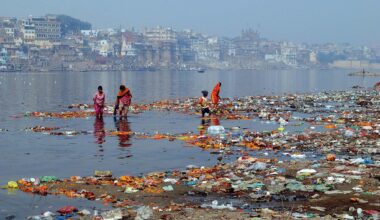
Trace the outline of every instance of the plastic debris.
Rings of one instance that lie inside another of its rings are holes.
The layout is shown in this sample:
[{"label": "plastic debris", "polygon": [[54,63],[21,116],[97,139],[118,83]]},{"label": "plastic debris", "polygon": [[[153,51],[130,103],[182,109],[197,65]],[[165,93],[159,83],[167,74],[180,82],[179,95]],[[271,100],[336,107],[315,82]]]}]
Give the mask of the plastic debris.
[{"label": "plastic debris", "polygon": [[100,171],[96,170],[94,174],[96,178],[97,177],[112,177],[112,171]]},{"label": "plastic debris", "polygon": [[133,193],[135,193],[139,191],[139,190],[132,187],[126,187],[124,192],[128,194]]},{"label": "plastic debris", "polygon": [[150,219],[152,217],[153,213],[152,209],[150,207],[146,206],[143,206],[137,209],[137,214],[135,218],[135,220],[143,220]]},{"label": "plastic debris", "polygon": [[225,130],[223,126],[209,126],[207,130],[207,133],[211,135],[216,135],[225,133]]},{"label": "plastic debris", "polygon": [[173,186],[170,185],[162,187],[164,191],[173,191],[174,190]]},{"label": "plastic debris", "polygon": [[72,206],[65,206],[57,210],[57,212],[63,215],[72,214],[70,213],[76,212],[79,210],[76,207]]},{"label": "plastic debris", "polygon": [[252,169],[257,171],[258,170],[265,170],[267,166],[267,164],[262,162],[257,162],[255,163],[247,169]]},{"label": "plastic debris", "polygon": [[118,209],[115,209],[108,211],[102,213],[101,216],[103,220],[116,220],[123,219],[123,213],[121,209],[120,208],[116,208]]},{"label": "plastic debris", "polygon": [[89,210],[85,209],[84,209],[80,211],[76,214],[83,216],[87,216],[92,214],[91,213]]},{"label": "plastic debris", "polygon": [[202,204],[201,207],[204,208],[209,208],[207,207],[214,209],[222,209],[235,210],[237,209],[233,207],[232,204],[221,204],[220,206],[217,200],[213,200],[211,204]]},{"label": "plastic debris", "polygon": [[43,182],[52,182],[57,180],[59,179],[55,176],[44,176],[40,178],[40,181]]},{"label": "plastic debris", "polygon": [[297,175],[300,176],[309,176],[314,174],[318,172],[314,169],[303,169],[298,171],[297,170]]},{"label": "plastic debris", "polygon": [[13,181],[9,181],[7,184],[7,188],[10,189],[17,189],[18,187],[18,186],[17,182]]},{"label": "plastic debris", "polygon": [[[128,135],[136,139],[180,141],[187,146],[195,146],[219,156],[223,160],[214,166],[206,167],[191,165],[181,171],[157,172],[140,176],[122,176],[118,178],[111,175],[97,175],[93,177],[71,178],[46,182],[30,178],[22,179],[17,182],[21,191],[42,195],[62,195],[72,198],[82,198],[101,201],[114,207],[131,207],[132,201],[109,194],[99,195],[92,191],[90,186],[116,188],[118,192],[132,193],[123,196],[139,199],[141,194],[148,195],[163,194],[160,198],[177,193],[178,188],[185,188],[191,197],[211,193],[224,197],[247,198],[245,205],[239,204],[236,208],[252,211],[253,216],[258,213],[280,219],[282,214],[296,218],[310,218],[326,215],[324,206],[326,201],[334,205],[337,198],[342,198],[356,208],[347,215],[347,210],[335,212],[333,217],[351,219],[359,215],[365,217],[378,214],[369,210],[377,210],[380,206],[377,199],[380,194],[380,189],[377,184],[380,179],[379,165],[380,125],[378,112],[380,108],[379,92],[364,90],[354,91],[324,92],[312,94],[289,94],[281,96],[260,96],[221,100],[220,111],[214,111],[219,120],[248,120],[261,123],[270,128],[265,131],[254,131],[236,126],[226,129],[222,126],[201,125],[200,132],[161,133],[125,132],[110,130],[105,131],[105,135],[113,136]],[[190,115],[199,115],[198,110],[193,105],[196,99],[164,100],[148,104],[137,104],[132,106],[132,114],[151,110],[164,111],[172,111]],[[27,113],[25,117],[37,117],[46,118],[53,117],[64,118],[89,117],[93,115],[92,110],[83,105],[79,105],[68,112],[52,113]],[[251,200],[255,202],[270,201],[281,201],[286,211],[280,212],[274,210],[252,207]],[[49,131],[49,127],[38,126],[31,128],[38,132],[60,135],[88,134],[91,132],[68,130]],[[234,208],[231,204],[215,201],[203,204],[203,208],[227,209]],[[171,204],[166,207],[152,207],[157,211],[186,209],[187,204]],[[303,202],[297,209],[289,208],[298,198]],[[232,159],[235,155],[239,157],[236,161],[224,162]],[[77,188],[64,187],[66,184]],[[207,128],[208,134],[203,133]],[[52,189],[53,183],[57,188]]]},{"label": "plastic debris", "polygon": [[326,155],[326,160],[329,161],[335,161],[336,157],[336,155],[334,154],[330,154]]}]

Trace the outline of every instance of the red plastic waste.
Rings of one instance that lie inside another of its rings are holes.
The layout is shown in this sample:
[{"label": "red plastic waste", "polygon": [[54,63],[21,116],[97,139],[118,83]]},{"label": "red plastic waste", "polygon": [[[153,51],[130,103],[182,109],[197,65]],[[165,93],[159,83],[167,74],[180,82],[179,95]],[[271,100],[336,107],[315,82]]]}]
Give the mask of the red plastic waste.
[{"label": "red plastic waste", "polygon": [[56,211],[59,213],[64,215],[69,214],[75,212],[79,211],[78,210],[76,207],[72,206],[65,206]]}]

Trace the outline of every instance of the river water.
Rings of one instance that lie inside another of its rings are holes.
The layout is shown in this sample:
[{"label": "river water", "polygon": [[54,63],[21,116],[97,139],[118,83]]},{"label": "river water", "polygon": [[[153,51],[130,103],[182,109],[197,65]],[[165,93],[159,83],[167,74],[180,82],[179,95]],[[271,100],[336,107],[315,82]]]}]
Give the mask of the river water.
[{"label": "river water", "polygon": [[[103,124],[93,118],[79,119],[51,119],[19,118],[11,117],[30,111],[66,111],[68,105],[75,103],[90,103],[98,85],[102,85],[106,94],[106,102],[113,103],[119,84],[126,84],[133,92],[133,102],[146,103],[158,100],[181,97],[199,96],[202,90],[211,90],[218,80],[222,82],[221,97],[237,97],[251,95],[263,95],[312,92],[349,89],[356,85],[364,87],[370,87],[380,80],[380,77],[350,77],[347,70],[309,70],[245,71],[208,71],[204,73],[167,71],[155,72],[97,72],[75,73],[0,73],[0,128],[9,130],[0,133],[0,185],[5,185],[8,181],[28,177],[37,177],[45,175],[54,175],[61,178],[77,175],[87,176],[93,174],[94,170],[112,170],[115,175],[136,175],[153,171],[183,169],[189,164],[210,166],[216,163],[216,156],[196,148],[186,147],[180,142],[145,140],[137,140],[131,137],[106,137],[101,140],[93,135],[65,136],[52,136],[23,131],[26,127],[42,126],[57,127],[76,130],[93,131],[100,128],[110,129],[121,128],[127,130],[153,133],[157,131],[176,133],[195,131],[201,121],[199,117],[174,113],[152,112],[129,116],[127,121],[114,121],[112,117],[106,117]],[[15,215],[17,219],[41,213],[48,210],[53,211],[64,205],[74,205],[80,208],[103,207],[100,203],[68,199],[61,197],[44,197],[26,194],[18,191],[0,190],[0,219],[10,215]],[[239,125],[259,130],[271,129],[271,125],[248,121],[240,122],[222,121],[221,124],[225,126]]]}]

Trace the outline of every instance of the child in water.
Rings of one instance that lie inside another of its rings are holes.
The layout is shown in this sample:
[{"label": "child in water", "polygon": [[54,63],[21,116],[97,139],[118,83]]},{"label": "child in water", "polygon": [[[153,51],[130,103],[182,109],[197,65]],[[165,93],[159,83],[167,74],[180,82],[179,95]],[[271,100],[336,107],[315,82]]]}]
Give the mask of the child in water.
[{"label": "child in water", "polygon": [[206,90],[202,91],[202,95],[199,100],[199,104],[201,108],[202,116],[203,118],[207,112],[208,116],[210,114],[209,103],[207,97],[208,95],[208,91],[204,91]]},{"label": "child in water", "polygon": [[100,119],[101,118],[103,117],[103,112],[105,104],[105,92],[104,94],[102,86],[98,86],[98,92],[94,95],[93,99],[94,103],[94,107],[96,115],[96,117]]}]

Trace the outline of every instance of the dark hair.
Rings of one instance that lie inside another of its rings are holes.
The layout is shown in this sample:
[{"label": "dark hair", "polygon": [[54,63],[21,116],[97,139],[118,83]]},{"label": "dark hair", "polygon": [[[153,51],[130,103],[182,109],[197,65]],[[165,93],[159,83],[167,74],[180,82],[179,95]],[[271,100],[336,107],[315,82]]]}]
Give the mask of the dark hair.
[{"label": "dark hair", "polygon": [[98,86],[98,90],[103,90],[102,86]]},{"label": "dark hair", "polygon": [[204,90],[202,91],[201,91],[204,97],[207,97],[208,93],[208,91]]},{"label": "dark hair", "polygon": [[126,88],[124,85],[120,85],[120,90],[125,90]]}]

